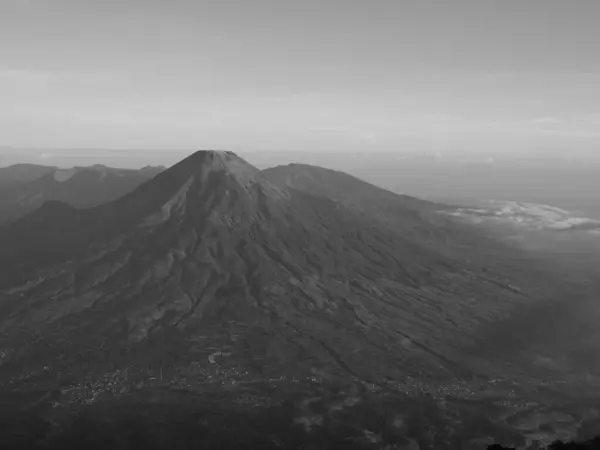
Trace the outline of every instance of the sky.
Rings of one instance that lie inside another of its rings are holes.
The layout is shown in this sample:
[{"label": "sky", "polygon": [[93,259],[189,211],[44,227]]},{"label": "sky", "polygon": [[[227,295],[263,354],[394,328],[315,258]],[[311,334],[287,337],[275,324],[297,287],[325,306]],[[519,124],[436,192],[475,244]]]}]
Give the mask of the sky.
[{"label": "sky", "polygon": [[530,150],[591,151],[600,147],[600,2],[596,0],[297,0],[0,0],[0,146],[44,149],[49,159],[53,149],[127,149],[181,152],[211,148],[239,151],[404,151],[517,152]]}]

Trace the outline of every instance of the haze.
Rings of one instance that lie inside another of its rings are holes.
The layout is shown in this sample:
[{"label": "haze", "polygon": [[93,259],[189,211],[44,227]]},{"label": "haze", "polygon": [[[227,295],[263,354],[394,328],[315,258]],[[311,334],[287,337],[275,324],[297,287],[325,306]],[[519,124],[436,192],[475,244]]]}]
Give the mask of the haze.
[{"label": "haze", "polygon": [[599,0],[276,0],[0,0],[0,430],[0,448],[172,448],[302,448],[478,450],[491,443],[527,450],[561,439],[583,441],[600,435],[600,277],[600,37]]},{"label": "haze", "polygon": [[169,1],[1,0],[0,9],[0,144],[16,148],[35,148],[48,159],[55,148],[95,154],[90,148],[153,150],[178,151],[178,155],[162,158],[175,161],[185,152],[201,148],[226,148],[235,151],[445,151],[475,153],[486,151],[509,153],[549,151],[588,154],[600,144],[600,88],[599,84],[600,4],[594,1],[370,1]]}]

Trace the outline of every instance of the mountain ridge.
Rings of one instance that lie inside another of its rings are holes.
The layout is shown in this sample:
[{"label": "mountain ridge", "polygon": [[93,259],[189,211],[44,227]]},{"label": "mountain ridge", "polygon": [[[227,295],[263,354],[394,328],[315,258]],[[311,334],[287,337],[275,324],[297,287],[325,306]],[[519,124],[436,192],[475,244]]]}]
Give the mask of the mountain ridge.
[{"label": "mountain ridge", "polygon": [[59,168],[55,166],[45,166],[36,164],[24,163],[4,167],[0,167],[0,185],[12,184],[32,181],[42,176],[47,173],[52,172]]},{"label": "mountain ridge", "polygon": [[162,171],[162,167],[151,167],[141,170],[117,169],[105,166],[96,165],[88,167],[75,167],[68,169],[50,168],[35,179],[22,181],[17,183],[8,183],[0,188],[0,223],[7,223],[34,211],[48,201],[61,201],[67,203],[76,208],[87,208],[111,201],[132,190],[144,181],[153,177]]}]

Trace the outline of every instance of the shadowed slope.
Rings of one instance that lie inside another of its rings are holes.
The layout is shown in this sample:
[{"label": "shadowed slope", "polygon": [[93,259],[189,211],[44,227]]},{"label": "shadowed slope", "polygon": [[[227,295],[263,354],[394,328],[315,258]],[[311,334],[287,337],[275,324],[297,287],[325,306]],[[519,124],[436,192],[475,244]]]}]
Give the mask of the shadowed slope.
[{"label": "shadowed slope", "polygon": [[326,197],[342,203],[348,207],[371,213],[381,218],[389,218],[396,214],[404,214],[406,220],[417,211],[428,211],[440,206],[433,203],[408,196],[396,194],[368,183],[345,173],[319,167],[302,164],[292,164],[285,166],[279,166],[263,170],[264,175],[274,184],[282,188],[289,187],[313,194]]},{"label": "shadowed slope", "polygon": [[[453,223],[436,211],[445,210],[447,206],[404,195],[399,195],[373,185],[345,173],[319,167],[301,164],[289,164],[291,165],[273,167],[263,171],[264,175],[274,184],[282,189],[293,189],[332,200],[372,221],[376,220],[385,226],[424,246],[429,246],[434,250],[451,244],[456,228]],[[469,230],[457,239],[464,243],[472,241]]]},{"label": "shadowed slope", "polygon": [[52,166],[45,166],[33,164],[17,164],[6,167],[0,167],[0,186],[4,186],[13,184],[33,181],[48,173],[53,172],[59,168]]},{"label": "shadowed slope", "polygon": [[69,169],[48,168],[47,172],[42,173],[38,178],[1,187],[0,192],[0,223],[17,219],[35,210],[48,201],[60,201],[77,208],[88,208],[112,201],[131,191],[145,181],[149,180],[165,168],[159,167],[149,167],[139,170],[116,169],[99,165],[88,167],[77,167]]}]

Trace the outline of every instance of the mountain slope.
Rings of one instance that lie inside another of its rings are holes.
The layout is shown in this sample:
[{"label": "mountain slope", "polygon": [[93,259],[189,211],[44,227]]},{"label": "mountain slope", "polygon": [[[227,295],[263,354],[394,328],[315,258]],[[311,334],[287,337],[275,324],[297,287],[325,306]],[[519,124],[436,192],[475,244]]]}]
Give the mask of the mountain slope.
[{"label": "mountain slope", "polygon": [[[400,234],[416,248],[429,250],[435,254],[443,254],[449,258],[469,259],[476,265],[486,266],[496,261],[509,260],[514,256],[501,246],[491,245],[487,236],[478,229],[458,224],[448,218],[448,213],[455,211],[452,207],[403,195],[396,194],[344,173],[319,167],[301,164],[291,164],[267,169],[262,172],[272,183],[284,191],[290,189],[329,199],[361,216],[368,221],[376,221],[391,232]],[[470,252],[465,250],[476,248],[477,252]]]},{"label": "mountain slope", "polygon": [[[453,232],[458,231],[451,221],[446,220],[446,216],[438,214],[439,211],[448,209],[446,205],[438,204],[404,195],[399,195],[373,185],[345,173],[319,167],[302,164],[291,164],[267,169],[262,172],[271,182],[282,190],[293,189],[310,194],[327,198],[371,220],[377,220],[383,225],[399,233],[403,233],[407,239],[418,241],[421,246],[429,246],[437,250],[451,242]],[[459,241],[469,241],[470,230],[460,236]]]},{"label": "mountain slope", "polygon": [[[27,392],[60,383],[69,386],[54,393],[57,402],[68,402],[72,391],[82,390],[95,402],[96,395],[131,389],[131,384],[173,380],[189,389],[202,389],[224,402],[270,405],[278,395],[295,405],[294,418],[309,429],[313,420],[343,421],[338,411],[352,409],[352,419],[363,425],[386,409],[380,404],[393,387],[395,414],[404,407],[406,422],[419,421],[411,433],[423,448],[470,448],[446,444],[458,422],[487,436],[491,429],[507,434],[503,422],[511,413],[495,405],[498,398],[511,398],[511,408],[537,414],[531,405],[520,405],[506,393],[518,389],[528,392],[529,385],[514,377],[504,384],[489,384],[477,395],[477,377],[524,374],[533,360],[528,341],[537,330],[531,320],[533,316],[547,327],[552,315],[562,319],[578,306],[572,290],[569,304],[558,302],[563,293],[518,252],[488,240],[464,225],[447,237],[447,229],[436,222],[434,209],[404,206],[405,198],[387,197],[386,202],[400,202],[394,213],[377,219],[367,212],[368,201],[352,209],[339,201],[287,186],[279,187],[235,154],[205,151],[194,154],[115,201],[87,209],[77,209],[60,202],[50,202],[0,231],[0,304],[0,385],[20,386]],[[433,393],[432,399],[409,403],[404,395]],[[386,393],[369,408],[363,407],[366,398],[379,390]],[[338,381],[345,389],[325,395],[325,384],[340,390]],[[499,425],[480,412],[481,407],[495,415]],[[82,388],[90,380],[102,388]],[[445,404],[448,394],[459,403]],[[147,397],[161,396],[160,391],[151,391]]]},{"label": "mountain slope", "polygon": [[[322,364],[330,370],[368,376],[457,370],[450,356],[469,343],[474,331],[485,321],[498,319],[509,312],[515,303],[524,302],[523,295],[508,289],[501,279],[463,261],[419,245],[412,240],[330,200],[295,190],[284,192],[267,181],[261,173],[231,153],[199,152],[113,203],[80,212],[54,202],[4,231],[1,242],[15,269],[3,278],[2,319],[0,332],[9,334],[16,329],[67,333],[82,346],[87,335],[114,336],[119,345],[133,345],[166,330],[177,330],[187,339],[197,338],[200,330],[218,330],[225,322],[233,325],[223,346],[231,346],[244,364],[260,360],[259,367],[304,367]],[[487,289],[490,301],[469,302],[464,300]],[[50,269],[36,270],[41,263],[54,265]],[[501,304],[490,300],[502,296]]]},{"label": "mountain slope", "polygon": [[111,201],[132,190],[140,184],[150,179],[162,171],[163,167],[149,167],[139,170],[117,169],[99,165],[88,167],[77,167],[69,169],[60,169],[54,168],[36,179],[8,185],[0,188],[0,223],[16,219],[38,208],[44,203],[50,201],[61,201],[77,208],[87,208]]},{"label": "mountain slope", "polygon": [[406,218],[410,217],[410,212],[429,210],[435,205],[431,203],[411,197],[396,194],[363,181],[345,173],[319,167],[302,164],[290,164],[286,166],[279,166],[266,169],[262,172],[272,183],[282,188],[288,187],[313,194],[326,197],[340,202],[348,207],[366,211],[382,218],[389,218],[396,214],[401,214]]},{"label": "mountain slope", "polygon": [[58,169],[56,166],[46,166],[31,164],[17,164],[6,167],[0,167],[0,186],[4,186],[8,185],[34,181],[46,174],[51,173]]}]

